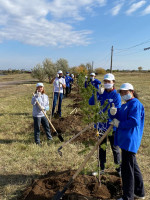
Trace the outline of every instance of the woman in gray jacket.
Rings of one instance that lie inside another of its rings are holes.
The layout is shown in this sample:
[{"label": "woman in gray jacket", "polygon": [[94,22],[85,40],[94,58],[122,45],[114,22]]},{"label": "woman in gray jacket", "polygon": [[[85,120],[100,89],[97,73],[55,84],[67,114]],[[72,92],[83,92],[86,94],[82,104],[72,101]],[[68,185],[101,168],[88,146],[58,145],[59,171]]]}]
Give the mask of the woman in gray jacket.
[{"label": "woman in gray jacket", "polygon": [[34,135],[35,143],[39,145],[40,145],[40,125],[42,124],[43,127],[46,133],[47,138],[48,140],[52,140],[52,138],[50,130],[49,123],[45,116],[41,110],[38,106],[36,102],[37,101],[39,102],[42,108],[45,112],[49,110],[49,100],[47,95],[45,94],[44,87],[43,83],[37,83],[36,88],[35,94],[32,98],[31,104],[33,105],[33,112],[34,128]]}]

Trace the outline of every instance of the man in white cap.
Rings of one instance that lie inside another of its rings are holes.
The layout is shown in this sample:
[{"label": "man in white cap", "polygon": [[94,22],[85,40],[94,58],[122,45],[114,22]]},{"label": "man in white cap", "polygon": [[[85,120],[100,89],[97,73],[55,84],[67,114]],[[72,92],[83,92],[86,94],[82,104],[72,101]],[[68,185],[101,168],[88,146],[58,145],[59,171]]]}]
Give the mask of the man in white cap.
[{"label": "man in white cap", "polygon": [[85,79],[85,88],[89,86],[88,85],[91,83],[96,89],[99,89],[101,84],[101,83],[102,82],[97,79],[95,79],[95,75],[96,77],[95,73],[91,72],[93,73],[90,73],[90,79],[89,83],[86,76]]},{"label": "man in white cap", "polygon": [[66,87],[66,84],[65,79],[61,76],[63,76],[63,73],[60,69],[57,73],[56,77],[52,79],[51,83],[53,83],[54,87],[54,96],[53,103],[52,112],[52,116],[54,116],[54,113],[57,102],[57,100],[59,101],[58,105],[58,109],[57,113],[59,116],[60,118],[61,116],[61,108],[63,96],[63,89],[67,88]]},{"label": "man in white cap", "polygon": [[[103,90],[99,91],[100,95],[99,95],[98,99],[101,103],[101,105],[104,105],[105,101],[108,100],[108,104],[105,109],[104,107],[103,113],[106,109],[107,111],[108,106],[112,107],[112,103],[114,103],[117,109],[121,107],[121,97],[119,93],[118,94],[114,87],[115,82],[115,78],[113,74],[109,73],[104,75],[104,92]],[[114,126],[113,131],[113,132],[111,136],[108,136],[109,142],[110,140],[111,147],[113,154],[114,158],[114,162],[116,165],[116,171],[121,175],[120,163],[121,161],[119,147],[114,145],[114,136],[116,129]],[[102,144],[107,145],[107,139],[108,138],[104,139],[99,149],[99,155],[101,171],[101,174],[104,173],[106,161],[106,149],[102,148]],[[94,127],[97,128],[101,136],[108,128],[111,120],[110,118],[106,121],[108,122],[100,122]],[[89,102],[92,106],[93,103],[91,98]]]}]

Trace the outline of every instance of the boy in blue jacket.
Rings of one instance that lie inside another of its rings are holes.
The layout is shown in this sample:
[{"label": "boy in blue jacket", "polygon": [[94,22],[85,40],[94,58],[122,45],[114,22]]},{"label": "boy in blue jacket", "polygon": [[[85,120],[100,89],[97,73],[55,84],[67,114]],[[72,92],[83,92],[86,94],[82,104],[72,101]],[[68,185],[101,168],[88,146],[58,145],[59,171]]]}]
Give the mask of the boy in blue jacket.
[{"label": "boy in blue jacket", "polygon": [[69,76],[69,72],[66,72],[65,80],[66,84],[66,94],[65,95],[67,98],[68,94],[72,93],[71,92],[71,83],[73,83],[73,79]]},{"label": "boy in blue jacket", "polygon": [[141,199],[145,199],[144,187],[142,175],[136,160],[136,154],[140,146],[143,133],[144,125],[144,118],[145,114],[143,105],[141,103],[137,98],[137,95],[133,87],[130,83],[125,83],[121,85],[120,90],[119,89],[122,99],[127,103],[123,104],[122,104],[121,108],[117,108],[113,107],[110,110],[110,117],[114,120],[110,123],[113,124],[117,129],[115,136],[115,145],[117,145],[121,148],[122,152],[122,160],[121,169],[123,189],[123,197],[118,200],[133,200],[134,198]]}]

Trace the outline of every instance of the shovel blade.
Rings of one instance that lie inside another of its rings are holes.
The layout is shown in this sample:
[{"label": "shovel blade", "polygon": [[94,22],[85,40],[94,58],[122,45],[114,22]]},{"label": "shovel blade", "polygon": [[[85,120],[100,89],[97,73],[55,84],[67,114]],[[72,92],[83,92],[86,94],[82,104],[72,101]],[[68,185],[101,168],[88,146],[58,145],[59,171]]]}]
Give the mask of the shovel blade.
[{"label": "shovel blade", "polygon": [[59,134],[58,133],[58,137],[61,142],[65,142],[64,141],[63,137]]},{"label": "shovel blade", "polygon": [[62,191],[58,191],[55,195],[55,196],[52,197],[52,200],[60,200],[63,195],[63,192]]}]

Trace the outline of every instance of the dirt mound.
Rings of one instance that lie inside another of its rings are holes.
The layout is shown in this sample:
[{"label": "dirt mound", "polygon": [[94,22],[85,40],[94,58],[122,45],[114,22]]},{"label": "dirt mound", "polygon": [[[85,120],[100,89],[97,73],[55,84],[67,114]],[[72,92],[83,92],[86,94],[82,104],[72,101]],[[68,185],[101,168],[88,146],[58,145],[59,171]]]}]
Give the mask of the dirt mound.
[{"label": "dirt mound", "polygon": [[[82,200],[89,199],[87,200],[106,199],[111,199],[118,196],[117,195],[121,188],[121,183],[120,178],[111,175],[111,180],[108,175],[107,177],[103,175],[101,178],[103,184],[100,186],[96,177],[87,175],[78,175],[77,177],[69,187],[65,193],[62,198],[64,200]],[[61,191],[68,182],[70,178],[74,175],[75,171],[73,171],[67,170],[69,171],[60,172],[56,172],[52,171],[50,172],[43,178],[33,181],[32,185],[27,188],[23,193],[22,197],[18,198],[18,200],[51,200],[54,195],[59,191],[57,190]]]},{"label": "dirt mound", "polygon": [[[75,113],[77,114],[71,115],[69,116],[64,118],[54,119],[52,120],[52,124],[53,124],[57,131],[63,135],[70,135],[72,137],[77,134],[87,126],[88,125],[83,124],[82,119],[82,115],[79,113]],[[92,140],[95,141],[96,137],[96,134],[94,129],[93,126],[87,130],[74,140],[80,142]]]}]

